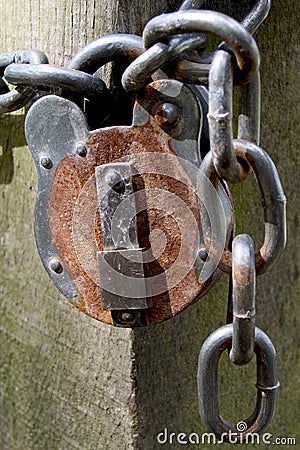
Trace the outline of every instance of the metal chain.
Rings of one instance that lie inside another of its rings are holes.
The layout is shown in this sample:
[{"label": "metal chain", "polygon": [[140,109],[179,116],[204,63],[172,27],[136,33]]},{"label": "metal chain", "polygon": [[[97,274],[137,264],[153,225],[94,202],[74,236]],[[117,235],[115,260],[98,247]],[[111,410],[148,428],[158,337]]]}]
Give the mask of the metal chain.
[{"label": "metal chain", "polygon": [[255,301],[256,279],[254,248],[253,239],[248,235],[239,235],[234,238],[232,245],[232,284],[233,288],[232,295],[233,326],[232,347],[230,354],[230,358],[232,362],[239,365],[246,364],[252,359],[254,353],[255,341]]},{"label": "metal chain", "polygon": [[[252,239],[247,235],[239,235],[233,240],[232,253],[228,250],[223,253],[221,268],[232,275],[232,305],[233,323],[221,328],[215,332],[205,341],[199,355],[198,376],[198,390],[200,417],[209,430],[228,441],[231,432],[240,434],[240,442],[246,441],[248,433],[260,433],[270,422],[274,414],[276,403],[276,393],[279,386],[277,374],[276,354],[272,343],[265,333],[255,327],[255,276],[268,270],[277,262],[285,246],[286,238],[285,198],[275,165],[265,151],[252,142],[259,142],[259,74],[244,93],[244,102],[246,121],[241,118],[239,122],[239,140],[234,140],[232,134],[232,88],[233,82],[232,71],[234,63],[230,55],[219,49],[214,56],[209,74],[209,123],[211,151],[203,165],[204,170],[215,170],[222,179],[232,182],[242,181],[248,174],[250,167],[254,171],[261,191],[264,209],[265,227],[265,243],[255,257]],[[228,423],[219,415],[218,390],[218,363],[221,353],[226,349],[231,349],[230,358],[232,362],[239,365],[249,363],[255,351],[257,358],[257,386],[258,391],[256,408],[246,422],[246,427],[243,431],[235,424]],[[215,242],[212,242],[211,235],[208,231],[205,239],[210,256],[214,251]],[[259,15],[266,16],[261,12],[269,8],[269,1],[260,6],[257,1]],[[248,25],[253,31],[256,27],[252,17]]]},{"label": "metal chain", "polygon": [[[218,241],[211,234],[208,220],[203,210],[201,219],[206,255],[213,259],[222,254],[216,265],[231,276],[232,290],[229,306],[232,310],[233,322],[217,330],[205,341],[199,355],[198,390],[201,419],[208,429],[219,436],[231,432],[240,432],[235,424],[230,424],[219,415],[218,386],[218,362],[223,350],[230,349],[230,361],[239,365],[248,363],[255,352],[257,363],[257,402],[255,410],[246,421],[247,430],[240,435],[242,440],[246,438],[246,432],[259,433],[270,423],[275,409],[278,382],[275,350],[271,341],[265,333],[255,326],[255,276],[269,270],[276,264],[284,249],[286,240],[285,198],[276,168],[271,158],[259,145],[260,111],[259,52],[252,35],[268,14],[271,0],[257,0],[249,13],[239,22],[223,14],[201,9],[204,0],[185,0],[176,12],[155,17],[145,27],[142,37],[126,34],[113,35],[101,37],[80,50],[65,68],[50,65],[46,56],[42,52],[28,51],[11,52],[0,55],[0,75],[17,87],[10,92],[2,79],[0,86],[0,113],[11,112],[23,107],[42,91],[56,90],[59,95],[68,96],[70,92],[76,92],[81,102],[86,98],[91,100],[105,98],[111,94],[105,84],[95,73],[102,66],[109,62],[120,62],[125,68],[122,75],[122,86],[132,97],[145,86],[152,77],[169,77],[191,84],[208,86],[209,106],[208,117],[210,141],[210,151],[199,167],[208,177],[228,190],[227,182],[232,183],[243,181],[252,170],[256,177],[261,194],[264,212],[265,232],[264,243],[255,255],[252,237],[240,234],[233,239],[232,248],[218,249]],[[233,85],[239,85],[241,93],[237,140],[233,138],[232,123],[232,105]],[[223,41],[214,53],[206,52],[206,34],[213,34]]]},{"label": "metal chain", "polygon": [[[255,256],[252,238],[247,235],[239,235],[233,240],[232,251],[228,249],[224,251],[219,266],[223,270],[230,273],[232,277],[232,300],[233,323],[221,328],[211,335],[203,345],[199,356],[198,387],[200,414],[202,420],[209,430],[228,439],[230,432],[240,432],[236,424],[231,424],[220,417],[218,403],[218,361],[221,354],[226,348],[231,349],[230,356],[232,362],[239,365],[249,363],[255,351],[257,358],[257,380],[258,398],[255,410],[246,421],[247,429],[240,436],[240,440],[244,441],[248,433],[260,433],[270,422],[274,414],[276,402],[276,392],[279,386],[277,374],[276,355],[272,342],[264,332],[255,327],[255,275],[265,272],[275,265],[282,253],[286,240],[285,198],[275,165],[266,152],[259,147],[260,109],[259,55],[255,42],[248,32],[254,32],[266,16],[270,7],[270,1],[257,1],[250,13],[244,18],[241,25],[224,15],[209,11],[182,11],[157,17],[151,20],[146,26],[143,33],[143,40],[146,50],[125,71],[122,79],[124,88],[133,92],[141,89],[154,72],[173,58],[175,54],[167,53],[173,42],[169,39],[181,35],[182,44],[187,33],[212,33],[225,41],[212,56],[198,55],[198,68],[200,68],[200,77],[195,76],[195,62],[193,68],[193,81],[186,70],[185,81],[198,83],[208,77],[209,93],[209,128],[211,152],[207,156],[202,164],[202,171],[216,172],[218,180],[236,183],[246,178],[252,168],[256,176],[262,196],[265,224],[265,235],[264,244]],[[246,84],[246,88],[242,87],[241,104],[238,131],[238,139],[233,139],[232,126],[232,95],[233,83]],[[203,226],[203,233],[207,253],[210,257],[220,253],[217,240],[213,241],[210,227]],[[163,55],[160,60],[157,56],[159,49]],[[193,40],[193,44],[197,49],[197,42]],[[187,49],[183,46],[182,54]],[[202,227],[206,220],[201,220]]]},{"label": "metal chain", "polygon": [[279,385],[277,373],[276,355],[274,347],[270,339],[263,331],[256,327],[255,330],[255,351],[257,363],[257,377],[256,381],[257,399],[255,408],[251,416],[244,421],[246,425],[243,432],[236,424],[231,424],[221,417],[219,413],[218,386],[218,364],[220,357],[225,350],[230,348],[233,335],[233,329],[232,325],[225,325],[217,330],[209,336],[203,345],[199,355],[198,368],[198,383],[199,409],[201,420],[208,430],[215,434],[224,441],[230,441],[231,433],[235,433],[239,443],[246,441],[248,436],[255,433],[261,433],[270,423],[274,414],[276,403],[276,396]]},{"label": "metal chain", "polygon": [[[22,85],[13,90],[9,91],[8,86],[5,90],[4,93],[0,95],[0,114],[15,111],[25,106],[29,101],[33,99],[36,93],[33,89]],[[5,77],[5,70],[12,64],[48,64],[48,59],[46,55],[40,51],[30,50],[20,50],[13,52],[8,52],[0,55],[0,75]]]},{"label": "metal chain", "polygon": [[[96,80],[92,80],[74,71],[68,71],[64,68],[57,68],[57,66],[42,67],[38,64],[49,64],[46,56],[40,52],[29,50],[0,54],[3,70],[1,75],[10,83],[16,84],[17,88],[9,92],[4,82],[1,80],[0,109],[0,114],[14,111],[23,107],[41,92],[45,92],[50,89],[59,95],[67,96],[66,90],[75,91],[88,98],[92,97],[93,91],[96,98],[101,92],[107,96],[107,91],[97,76],[95,76]],[[143,59],[137,64],[141,63],[139,72],[141,77],[138,82],[136,75],[132,75],[136,81],[134,87],[126,84],[126,71],[123,77],[123,84],[130,90],[136,90],[136,87],[142,87],[156,69],[162,67],[167,63],[174,60],[180,61],[177,57],[187,51],[191,51],[196,48],[200,50],[204,48],[206,43],[206,38],[204,34],[187,33],[182,37],[176,36],[170,39],[167,45],[162,43],[152,46],[150,55],[144,52],[141,37],[132,35],[121,34],[105,36],[89,44],[76,55],[68,65],[68,69],[75,69],[86,73],[93,74],[103,65],[110,61],[123,60],[130,62],[136,59],[143,51]],[[260,1],[244,20],[254,29],[262,19],[266,9],[265,4],[270,2]],[[188,9],[199,8],[203,5],[204,0],[184,0],[179,9],[179,13],[189,13]],[[204,79],[208,77],[209,57],[202,55],[203,59],[197,66]],[[22,68],[8,67],[14,63],[27,65]],[[41,58],[23,57],[27,55],[40,54]],[[135,60],[130,70],[133,71],[136,64]],[[177,78],[181,78],[178,73]]]}]

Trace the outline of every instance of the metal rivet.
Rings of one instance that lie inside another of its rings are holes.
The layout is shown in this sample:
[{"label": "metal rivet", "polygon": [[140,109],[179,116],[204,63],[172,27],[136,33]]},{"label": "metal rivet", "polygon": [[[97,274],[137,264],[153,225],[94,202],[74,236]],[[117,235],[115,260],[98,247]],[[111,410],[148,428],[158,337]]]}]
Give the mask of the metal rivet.
[{"label": "metal rivet", "polygon": [[123,194],[125,191],[126,185],[125,187],[125,182],[123,178],[119,172],[115,170],[109,170],[105,175],[105,180],[108,185],[109,186],[115,191],[120,194]]},{"label": "metal rivet", "polygon": [[49,266],[52,271],[58,274],[62,273],[63,271],[63,267],[59,259],[57,258],[52,258],[49,263]]},{"label": "metal rivet", "polygon": [[162,128],[165,127],[175,127],[180,119],[182,114],[180,109],[177,105],[170,103],[162,103],[157,109],[154,116],[155,120]]},{"label": "metal rivet", "polygon": [[87,150],[86,146],[82,143],[78,143],[76,146],[76,153],[81,157],[85,157],[87,154]]},{"label": "metal rivet", "polygon": [[42,157],[40,161],[41,165],[46,169],[48,169],[52,168],[53,165],[52,160],[48,157]]},{"label": "metal rivet", "polygon": [[200,248],[198,252],[198,255],[200,259],[204,262],[208,261],[209,257],[207,252],[205,248]]}]

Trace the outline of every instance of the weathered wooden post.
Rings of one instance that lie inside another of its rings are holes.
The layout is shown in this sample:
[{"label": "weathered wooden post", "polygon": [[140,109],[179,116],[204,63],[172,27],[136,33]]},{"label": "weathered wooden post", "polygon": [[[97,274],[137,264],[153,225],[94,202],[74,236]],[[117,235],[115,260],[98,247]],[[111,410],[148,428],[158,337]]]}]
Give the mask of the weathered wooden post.
[{"label": "weathered wooden post", "polygon": [[[205,430],[199,421],[196,378],[199,347],[208,334],[225,322],[227,299],[227,276],[223,278],[211,292],[176,318],[155,327],[135,330],[116,328],[96,321],[81,313],[66,302],[49,280],[38,257],[33,234],[33,209],[36,190],[36,171],[23,134],[24,113],[17,112],[0,117],[0,424],[0,446],[2,450],[83,449],[131,449],[150,450],[162,448],[193,448],[199,435],[201,448],[212,448],[207,440],[201,445],[201,437]],[[299,242],[298,229],[299,189],[298,162],[300,85],[298,73],[299,57],[299,29],[300,11],[292,0],[274,0],[269,17],[256,34],[261,53],[262,95],[262,119],[261,144],[276,162],[288,200],[288,246],[279,264],[272,272],[259,278],[257,290],[257,324],[270,335],[277,349],[281,387],[275,419],[268,430],[271,444],[277,438],[297,438],[299,414],[298,352],[299,326]],[[52,64],[64,65],[83,46],[99,36],[114,32],[140,33],[150,18],[163,12],[173,11],[178,5],[177,1],[96,1],[30,0],[26,3],[1,1],[0,52],[24,48],[44,50]],[[233,367],[224,356],[220,371],[221,411],[227,419],[241,421],[251,412],[255,399],[255,364],[241,368]],[[252,179],[234,189],[234,199],[239,219],[239,231],[254,233],[258,246],[261,235],[259,208],[253,201],[258,190]],[[237,13],[234,0],[208,1],[208,7],[239,17],[253,2],[242,2]],[[267,448],[269,442],[261,442],[252,448]]]}]

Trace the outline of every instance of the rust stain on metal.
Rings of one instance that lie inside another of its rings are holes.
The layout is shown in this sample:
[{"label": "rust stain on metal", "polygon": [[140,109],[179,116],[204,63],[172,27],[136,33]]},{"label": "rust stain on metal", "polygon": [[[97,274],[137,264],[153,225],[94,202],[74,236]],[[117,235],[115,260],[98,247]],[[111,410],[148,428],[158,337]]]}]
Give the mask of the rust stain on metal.
[{"label": "rust stain on metal", "polygon": [[[54,176],[48,203],[48,216],[53,241],[77,290],[80,302],[78,307],[90,316],[107,323],[112,323],[111,312],[102,310],[96,253],[103,249],[95,181],[95,166],[113,162],[123,157],[133,161],[140,153],[155,152],[174,154],[170,145],[170,139],[153,121],[149,121],[142,126],[104,128],[91,133],[87,143],[88,153],[86,157],[82,158],[75,154],[68,154],[58,165]],[[146,195],[147,210],[139,213],[138,222],[140,247],[150,248],[149,235],[155,229],[165,230],[166,244],[165,250],[147,266],[147,276],[151,277],[160,273],[166,273],[178,256],[181,246],[181,234],[180,229],[173,216],[173,211],[177,204],[170,203],[158,206],[155,201]],[[148,323],[152,325],[175,316],[207,291],[211,284],[219,278],[220,272],[218,271],[204,283],[199,283],[197,270],[193,265],[184,278],[175,286],[168,287],[166,278],[166,291],[153,297],[153,306],[147,310]],[[194,193],[187,175],[179,163],[173,166],[174,178],[151,173],[151,167],[145,167],[140,181],[146,192],[156,188],[173,193],[185,203],[194,216],[198,224],[200,223],[197,197]],[[191,228],[189,245],[184,248],[184,259],[190,261],[192,253],[198,245],[196,233]],[[161,243],[154,238],[151,243],[153,255]],[[189,232],[189,223],[185,224]]]},{"label": "rust stain on metal", "polygon": [[247,288],[250,283],[253,283],[254,278],[253,274],[249,271],[249,266],[248,266],[244,264],[234,264],[234,269],[232,273],[234,286],[238,289],[243,289]]}]

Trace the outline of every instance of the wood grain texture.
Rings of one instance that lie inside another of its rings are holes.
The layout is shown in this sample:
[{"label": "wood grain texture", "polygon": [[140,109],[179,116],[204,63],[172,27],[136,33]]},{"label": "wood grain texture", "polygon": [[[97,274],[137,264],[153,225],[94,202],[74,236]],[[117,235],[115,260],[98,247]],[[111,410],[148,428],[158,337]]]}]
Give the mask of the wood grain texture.
[{"label": "wood grain texture", "polygon": [[[35,246],[32,221],[36,182],[35,168],[24,139],[22,113],[0,117],[0,450],[38,450],[101,449],[159,450],[156,435],[167,427],[170,433],[204,433],[198,414],[196,379],[198,351],[205,337],[225,322],[227,281],[226,277],[202,300],[171,321],[149,329],[131,331],[109,327],[89,318],[72,307],[60,296],[42,268]],[[276,416],[268,431],[275,437],[297,437],[299,414],[299,293],[300,289],[298,213],[299,207],[299,106],[300,102],[299,61],[299,31],[300,11],[292,0],[273,0],[270,15],[257,34],[262,57],[262,145],[271,155],[277,164],[288,200],[289,243],[284,256],[274,271],[259,278],[257,293],[257,324],[270,335],[277,349],[281,387]],[[149,18],[160,12],[173,9],[178,2],[164,1],[35,0],[7,2],[0,0],[0,51],[31,47],[45,51],[52,63],[65,64],[83,45],[101,35],[116,31],[139,33]],[[241,368],[231,367],[225,354],[220,369],[221,411],[228,420],[243,420],[251,411],[255,397],[255,364]],[[239,230],[253,233],[258,247],[261,237],[261,213],[256,184],[250,180],[233,189]],[[213,8],[232,13],[236,2],[232,0],[206,2]],[[249,2],[239,2],[238,16],[249,6]],[[163,445],[167,449],[176,449],[182,446],[176,443]],[[256,450],[270,447],[262,444],[250,446]],[[200,445],[205,450],[212,445]]]},{"label": "wood grain texture", "polygon": [[[33,233],[33,209],[37,181],[33,162],[25,142],[23,130],[24,115],[19,113],[0,117],[0,208],[1,212],[0,237],[0,302],[1,306],[0,323],[0,450],[27,449],[129,449],[133,448],[133,433],[135,422],[135,384],[133,380],[132,334],[130,330],[124,330],[110,327],[90,319],[69,305],[60,295],[48,279],[37,254]],[[164,2],[154,5],[150,1],[136,4],[136,8],[128,8],[129,2],[91,1],[35,1],[29,2],[0,2],[0,12],[3,19],[0,32],[1,52],[26,48],[40,49],[47,54],[51,63],[64,64],[85,44],[104,34],[119,31],[129,31],[129,24],[123,15],[124,11],[130,12],[133,22],[131,32],[140,32],[142,22],[166,7]]]}]

